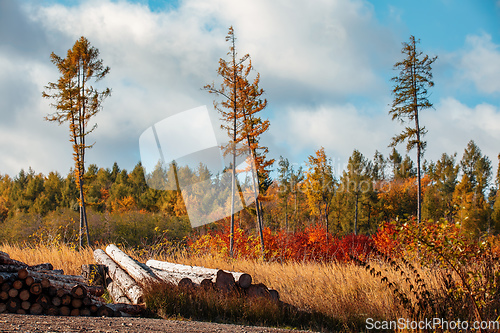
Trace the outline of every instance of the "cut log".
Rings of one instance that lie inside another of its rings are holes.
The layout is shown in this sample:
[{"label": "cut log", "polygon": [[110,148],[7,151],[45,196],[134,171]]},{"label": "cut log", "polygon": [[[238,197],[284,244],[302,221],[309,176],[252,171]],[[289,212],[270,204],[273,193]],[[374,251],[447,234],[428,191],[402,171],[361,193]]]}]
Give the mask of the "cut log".
[{"label": "cut log", "polygon": [[81,308],[80,311],[80,316],[91,316],[91,312],[89,308]]},{"label": "cut log", "polygon": [[83,298],[87,295],[87,291],[86,287],[80,284],[77,284],[71,288],[71,295],[75,298],[79,299]]},{"label": "cut log", "polygon": [[206,290],[214,289],[215,285],[212,280],[213,279],[203,279],[200,284],[200,286],[204,288]]},{"label": "cut log", "polygon": [[111,308],[114,312],[122,312],[127,313],[133,315],[138,315],[142,313],[145,309],[145,307],[140,305],[135,305],[120,303],[116,303],[114,304],[107,304],[107,306]]},{"label": "cut log", "polygon": [[[40,282],[40,283],[43,289],[44,288],[49,289],[49,293],[51,288],[51,285],[50,280],[46,278],[42,278]],[[54,288],[55,290],[55,287]]]},{"label": "cut log", "polygon": [[0,314],[1,314],[7,311],[7,305],[4,303],[0,303]]},{"label": "cut log", "polygon": [[50,307],[46,309],[46,313],[47,315],[58,316],[60,313],[59,307],[54,306],[50,306]]},{"label": "cut log", "polygon": [[52,270],[31,270],[34,271],[41,273],[55,275],[64,275],[64,270],[60,269],[56,269]]},{"label": "cut log", "polygon": [[97,312],[99,308],[99,306],[95,304],[91,304],[89,307],[90,310],[92,314],[98,313]]},{"label": "cut log", "polygon": [[228,273],[222,270],[220,270],[217,272],[215,285],[217,289],[222,291],[224,292],[228,292],[232,291],[235,287],[236,285],[234,277],[231,273]]},{"label": "cut log", "polygon": [[0,301],[4,301],[8,300],[9,296],[10,297],[8,293],[8,291],[1,291],[0,294]]},{"label": "cut log", "polygon": [[71,305],[72,301],[72,298],[70,294],[65,294],[60,297],[61,299],[61,303],[63,306],[67,306]]},{"label": "cut log", "polygon": [[13,313],[15,313],[20,309],[21,305],[21,301],[17,298],[10,298],[6,303],[7,308],[8,312]]},{"label": "cut log", "polygon": [[50,286],[47,288],[44,288],[42,283],[43,281],[43,279],[41,283],[43,288],[44,289],[45,289],[46,293],[51,297],[53,297],[57,295],[57,291],[58,289],[56,287],[52,286]]},{"label": "cut log", "polygon": [[78,283],[85,284],[85,280],[83,276],[73,275],[67,275],[51,274],[43,273],[35,271],[29,271],[30,275],[35,278],[42,279],[47,279],[51,281],[58,281],[70,284],[74,284]]},{"label": "cut log", "polygon": [[10,298],[14,298],[18,296],[19,292],[19,290],[14,288],[12,288],[8,291],[8,295]]},{"label": "cut log", "polygon": [[61,298],[57,296],[53,296],[51,301],[53,306],[57,307],[61,306],[62,302],[61,303]]},{"label": "cut log", "polygon": [[53,265],[50,263],[42,263],[37,265],[29,266],[29,270],[36,271],[44,270],[49,271],[53,271],[54,269]]},{"label": "cut log", "polygon": [[[64,282],[56,280],[49,280],[51,285],[59,289],[60,290],[62,289],[68,291],[69,293],[74,286],[75,286],[75,282]],[[104,288],[95,286],[88,286],[82,285],[87,291],[89,293],[97,296],[101,296],[104,292]]]},{"label": "cut log", "polygon": [[22,301],[28,301],[31,295],[30,296],[30,291],[26,289],[22,289],[22,291],[21,289],[18,296],[21,300]]},{"label": "cut log", "polygon": [[77,309],[82,307],[83,306],[83,302],[82,299],[77,298],[73,298],[71,302],[71,306],[74,308],[78,308]]},{"label": "cut log", "polygon": [[3,264],[1,265],[0,266],[0,272],[13,273],[17,273],[20,269],[25,268],[27,267],[25,266],[17,265],[13,265]]},{"label": "cut log", "polygon": [[158,279],[154,273],[150,269],[146,269],[138,262],[126,254],[113,244],[111,244],[106,247],[106,253],[124,270],[140,285],[158,281]]},{"label": "cut log", "polygon": [[72,310],[71,308],[70,316],[79,316],[80,314],[80,310],[77,308],[73,308]]},{"label": "cut log", "polygon": [[42,293],[43,289],[41,283],[32,283],[29,290],[32,295],[40,295]]},{"label": "cut log", "polygon": [[31,276],[27,276],[24,280],[25,285],[29,287],[35,282],[35,279]]},{"label": "cut log", "polygon": [[87,307],[91,305],[92,303],[92,299],[88,296],[87,296],[83,298],[82,301],[83,305]]},{"label": "cut log", "polygon": [[43,294],[39,295],[35,302],[40,305],[40,306],[44,308],[48,308],[50,306],[51,302],[50,297],[46,295]]},{"label": "cut log", "polygon": [[184,274],[172,272],[169,272],[162,270],[154,268],[150,268],[160,280],[177,285],[178,285],[180,281],[184,278],[188,277],[193,283],[198,284],[202,284],[200,283],[204,280],[202,277],[194,275]]},{"label": "cut log", "polygon": [[14,313],[19,314],[23,315],[26,314],[26,311],[23,309],[21,308],[19,309]]},{"label": "cut log", "polygon": [[20,289],[22,289],[24,285],[24,282],[21,280],[16,280],[12,283],[12,287],[19,290]]},{"label": "cut log", "polygon": [[11,288],[11,284],[8,282],[3,282],[0,287],[0,290],[3,291],[7,291]]},{"label": "cut log", "polygon": [[39,303],[33,303],[30,308],[29,311],[30,314],[35,315],[39,315],[43,313],[44,307]]},{"label": "cut log", "polygon": [[57,289],[56,294],[56,296],[61,298],[63,296],[69,293],[69,291],[68,290],[64,288],[59,288],[61,289]]},{"label": "cut log", "polygon": [[22,268],[18,270],[18,279],[22,280],[26,279],[26,276],[27,278],[29,274],[27,269],[26,268]]},{"label": "cut log", "polygon": [[0,264],[3,265],[16,265],[24,267],[28,267],[28,265],[27,264],[17,260],[9,258],[4,257],[0,257]]},{"label": "cut log", "polygon": [[114,315],[114,310],[112,309],[107,305],[104,305],[104,304],[99,307],[97,312],[97,316],[113,317]]},{"label": "cut log", "polygon": [[31,302],[27,301],[22,301],[21,306],[22,309],[26,310],[26,311],[30,309],[31,305]]},{"label": "cut log", "polygon": [[117,284],[113,282],[111,282],[107,287],[108,292],[112,299],[114,303],[118,303],[133,304],[130,300]]},{"label": "cut log", "polygon": [[142,288],[116,263],[101,249],[96,249],[94,252],[94,256],[97,262],[108,267],[108,273],[112,280],[119,285],[119,287],[123,290],[127,297],[131,300],[133,304],[138,304],[144,302],[144,294]]},{"label": "cut log", "polygon": [[60,315],[63,316],[69,316],[71,312],[71,309],[67,306],[61,306],[59,309]]},{"label": "cut log", "polygon": [[17,279],[17,273],[11,272],[0,272],[0,278],[2,282],[10,282],[16,279]]},{"label": "cut log", "polygon": [[280,298],[279,296],[279,292],[273,289],[269,289],[270,296],[273,301],[279,302]]},{"label": "cut log", "polygon": [[262,297],[271,299],[271,295],[269,289],[263,284],[252,284],[247,290],[247,295],[250,297]]},{"label": "cut log", "polygon": [[[169,272],[173,272],[177,273],[184,274],[189,277],[195,282],[195,280],[191,275],[199,276],[201,279],[200,281],[206,278],[212,279],[213,282],[215,282],[218,270],[214,269],[197,266],[192,266],[173,263],[155,260],[148,260],[146,263],[147,266],[162,270]],[[247,288],[251,285],[252,279],[250,275],[246,273],[236,272],[228,272],[233,275],[234,279],[238,284],[241,288]]]},{"label": "cut log", "polygon": [[178,287],[189,288],[194,288],[195,286],[195,285],[191,279],[187,277],[185,277],[181,279],[178,284],[180,286]]}]

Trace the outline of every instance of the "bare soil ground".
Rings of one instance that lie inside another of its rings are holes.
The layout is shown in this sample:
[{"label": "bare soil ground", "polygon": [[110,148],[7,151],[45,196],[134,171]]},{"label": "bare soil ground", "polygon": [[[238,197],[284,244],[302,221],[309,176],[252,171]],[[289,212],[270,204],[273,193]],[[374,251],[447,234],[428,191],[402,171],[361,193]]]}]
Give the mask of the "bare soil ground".
[{"label": "bare soil ground", "polygon": [[295,333],[307,331],[288,330],[271,328],[235,325],[190,321],[164,320],[160,319],[140,318],[71,317],[51,316],[16,315],[15,314],[0,314],[0,332],[55,332],[59,333],[74,332],[93,332],[106,333],[111,332],[116,333],[127,332],[162,332],[173,333],[190,332],[209,333],[213,332],[244,333],[255,333],[259,332],[276,333],[294,332]]}]

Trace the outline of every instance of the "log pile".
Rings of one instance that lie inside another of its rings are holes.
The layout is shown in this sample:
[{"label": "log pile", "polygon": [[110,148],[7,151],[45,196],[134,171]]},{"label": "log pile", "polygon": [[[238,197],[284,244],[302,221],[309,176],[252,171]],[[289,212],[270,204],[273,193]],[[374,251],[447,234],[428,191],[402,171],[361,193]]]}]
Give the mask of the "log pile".
[{"label": "log pile", "polygon": [[265,297],[279,302],[279,295],[277,291],[268,288],[262,284],[252,284],[252,278],[248,273],[234,272],[228,272],[221,270],[195,266],[191,266],[155,260],[148,260],[145,265],[133,259],[111,243],[105,250],[98,249],[93,252],[97,263],[106,267],[106,287],[114,302],[137,304],[144,302],[144,291],[147,286],[162,281],[192,288],[212,288],[222,292],[238,291],[248,297]]},{"label": "log pile", "polygon": [[84,276],[66,275],[60,270],[54,270],[52,265],[48,263],[32,266],[13,259],[6,253],[0,251],[0,313],[7,313],[42,315],[85,316],[118,316],[130,313],[137,313],[138,309],[122,304],[106,304],[105,300],[99,297],[105,292],[103,287],[86,285]]}]

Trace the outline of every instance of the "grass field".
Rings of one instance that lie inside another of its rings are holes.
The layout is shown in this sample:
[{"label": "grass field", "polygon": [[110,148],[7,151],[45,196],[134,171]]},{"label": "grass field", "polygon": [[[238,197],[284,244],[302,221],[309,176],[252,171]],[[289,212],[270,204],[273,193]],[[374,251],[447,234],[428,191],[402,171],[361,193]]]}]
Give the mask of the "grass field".
[{"label": "grass field", "polygon": [[[379,278],[375,278],[364,268],[351,263],[331,263],[297,262],[282,263],[253,260],[234,260],[222,259],[211,256],[190,256],[182,252],[169,256],[158,256],[154,259],[227,270],[246,272],[252,276],[255,283],[262,283],[279,292],[281,300],[304,312],[318,314],[321,318],[312,326],[305,322],[303,326],[319,329],[330,324],[324,322],[324,318],[333,318],[344,328],[362,328],[367,318],[371,318],[391,320],[405,315],[405,311],[398,303],[390,289]],[[11,258],[31,264],[49,262],[53,264],[55,269],[63,269],[66,274],[80,274],[80,268],[82,264],[94,263],[93,253],[89,248],[79,251],[65,245],[48,247],[40,246],[36,247],[9,245],[0,245],[0,250],[10,254]],[[388,266],[381,265],[377,268],[393,281],[400,279],[397,272],[392,271]],[[126,251],[144,263],[149,258],[137,256],[133,251]],[[278,325],[287,326],[288,315],[285,319],[276,321]],[[166,313],[158,312],[165,317],[175,316],[175,313]],[[429,281],[434,281],[431,273],[424,277]],[[220,314],[213,318],[207,320],[219,320]],[[295,323],[288,326],[297,327],[300,325]],[[164,303],[153,302],[159,307]],[[253,306],[262,309],[263,304]],[[246,306],[238,303],[238,307]],[[251,318],[246,313],[242,315]]]}]

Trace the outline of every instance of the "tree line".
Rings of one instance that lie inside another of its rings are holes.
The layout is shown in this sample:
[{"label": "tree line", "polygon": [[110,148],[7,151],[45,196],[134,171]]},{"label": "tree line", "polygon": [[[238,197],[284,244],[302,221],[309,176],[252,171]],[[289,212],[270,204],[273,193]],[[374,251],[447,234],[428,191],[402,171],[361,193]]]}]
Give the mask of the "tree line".
[{"label": "tree line", "polygon": [[[321,148],[309,157],[302,166],[295,165],[283,156],[276,162],[276,177],[267,181],[263,193],[262,212],[265,225],[273,230],[299,231],[311,225],[322,224],[331,234],[374,234],[379,224],[385,221],[407,219],[414,215],[417,202],[416,167],[408,155],[403,156],[394,148],[386,159],[378,150],[371,159],[354,149],[344,170],[335,170],[332,161]],[[477,235],[487,232],[494,234],[500,232],[500,171],[494,177],[492,173],[492,162],[471,139],[459,160],[456,154],[443,153],[438,162],[428,161],[423,162],[422,193],[422,218],[435,220],[444,219],[457,222],[472,234]],[[116,162],[112,168],[99,168],[93,164],[89,165],[84,176],[86,183],[84,189],[88,207],[95,214],[124,214],[131,213],[187,220],[187,213],[183,197],[179,190],[156,190],[147,185],[153,175],[145,174],[142,166],[139,162],[131,172],[120,169]],[[20,216],[28,216],[33,219],[41,218],[57,211],[66,213],[79,211],[79,191],[73,171],[64,177],[53,171],[46,176],[31,169],[27,171],[22,170],[14,178],[4,175],[0,177],[0,222],[5,226]],[[177,176],[194,184],[211,178],[211,188],[231,191],[231,187],[221,187],[217,185],[218,178],[212,176],[206,167],[200,166],[194,170],[185,166],[177,170]],[[236,223],[246,230],[257,230],[255,205],[234,214]],[[174,173],[173,165],[155,171],[166,175]],[[215,197],[228,197],[215,190],[212,205],[219,205]],[[204,230],[218,227],[217,223],[200,228]]]}]

